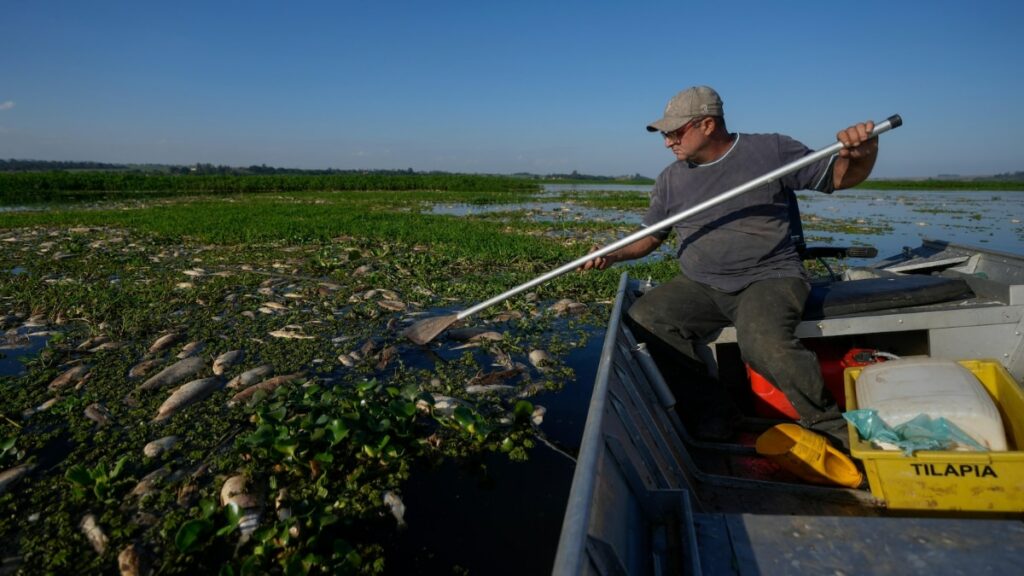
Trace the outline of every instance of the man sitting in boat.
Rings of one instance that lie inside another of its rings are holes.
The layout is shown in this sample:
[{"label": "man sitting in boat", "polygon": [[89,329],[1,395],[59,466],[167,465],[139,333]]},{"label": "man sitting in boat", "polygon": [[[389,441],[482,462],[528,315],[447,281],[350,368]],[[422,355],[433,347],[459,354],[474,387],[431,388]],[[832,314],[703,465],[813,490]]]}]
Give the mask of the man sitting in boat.
[{"label": "man sitting in boat", "polygon": [[[793,191],[809,189],[827,193],[857,185],[869,176],[877,156],[878,139],[869,137],[874,125],[869,121],[850,126],[836,135],[845,146],[839,153],[675,223],[681,274],[649,291],[627,312],[639,339],[647,342],[658,358],[674,367],[667,374],[688,373],[686,397],[702,396],[695,433],[705,440],[728,440],[739,413],[718,384],[711,382],[695,347],[710,340],[723,326],[734,325],[743,361],[782,391],[797,411],[803,426],[825,434],[844,447],[848,444],[845,423],[823,381],[815,354],[804,347],[794,334],[803,312],[810,286],[790,228],[790,202],[796,201]],[[813,152],[804,145],[786,135],[731,133],[727,130],[721,97],[709,86],[694,86],[671,98],[662,117],[646,127],[649,132],[660,132],[676,159],[657,178],[643,223],[650,226]],[[604,269],[614,263],[644,257],[660,246],[671,232],[667,228],[583,265],[582,269]]]}]

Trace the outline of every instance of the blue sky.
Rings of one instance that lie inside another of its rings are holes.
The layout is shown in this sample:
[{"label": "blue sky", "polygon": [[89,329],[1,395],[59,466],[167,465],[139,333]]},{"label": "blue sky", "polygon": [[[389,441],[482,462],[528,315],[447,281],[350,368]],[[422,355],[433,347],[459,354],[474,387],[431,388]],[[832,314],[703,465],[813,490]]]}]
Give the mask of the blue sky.
[{"label": "blue sky", "polygon": [[676,2],[550,0],[533,2],[338,0],[332,2],[210,1],[143,2],[10,0],[0,5],[0,158],[146,163],[262,164],[301,168],[389,168],[490,173],[656,174],[674,158],[646,129],[676,92],[694,84],[710,84],[722,94],[730,130],[787,133],[815,149],[831,144],[837,130],[859,120],[902,114],[906,126],[884,136],[875,177],[988,174],[1024,170],[1024,32],[1024,3],[1016,1]]}]

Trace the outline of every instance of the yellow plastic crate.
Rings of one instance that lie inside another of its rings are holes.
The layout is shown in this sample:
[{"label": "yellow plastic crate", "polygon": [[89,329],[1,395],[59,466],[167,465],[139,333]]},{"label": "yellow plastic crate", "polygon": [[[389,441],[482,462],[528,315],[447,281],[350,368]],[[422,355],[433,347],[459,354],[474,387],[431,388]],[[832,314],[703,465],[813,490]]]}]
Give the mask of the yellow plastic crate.
[{"label": "yellow plastic crate", "polygon": [[[939,451],[917,451],[913,457],[905,457],[901,451],[880,450],[861,440],[855,427],[849,423],[852,455],[862,461],[872,494],[892,509],[912,509],[1017,512],[1024,511],[1024,441],[1024,391],[1000,363],[994,360],[965,360],[958,362],[972,372],[983,384],[999,409],[1007,435],[1008,451],[989,452]],[[844,383],[848,410],[858,409],[855,384],[863,368],[855,367],[844,370]]]}]

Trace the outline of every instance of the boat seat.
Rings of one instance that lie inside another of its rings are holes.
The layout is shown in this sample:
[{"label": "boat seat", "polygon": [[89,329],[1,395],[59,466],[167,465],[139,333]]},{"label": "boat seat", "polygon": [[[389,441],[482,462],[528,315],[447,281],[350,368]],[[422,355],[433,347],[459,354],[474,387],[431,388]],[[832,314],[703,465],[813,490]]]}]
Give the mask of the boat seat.
[{"label": "boat seat", "polygon": [[974,296],[965,279],[919,275],[899,275],[890,277],[882,277],[824,283],[813,285],[805,307],[804,320],[818,320],[830,317],[933,304]]}]

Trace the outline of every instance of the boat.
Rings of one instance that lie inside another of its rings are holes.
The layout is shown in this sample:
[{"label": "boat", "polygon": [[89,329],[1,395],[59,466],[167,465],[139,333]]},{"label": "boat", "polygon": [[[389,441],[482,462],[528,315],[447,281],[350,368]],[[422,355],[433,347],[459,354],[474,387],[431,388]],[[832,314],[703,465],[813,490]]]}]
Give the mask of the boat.
[{"label": "boat", "polygon": [[[608,324],[553,569],[555,575],[682,574],[1017,573],[1024,558],[1024,497],[999,510],[971,510],[976,501],[936,507],[932,501],[898,507],[877,494],[874,486],[837,487],[804,483],[755,452],[756,436],[784,419],[746,412],[737,438],[726,442],[703,442],[690,433],[677,408],[689,398],[674,393],[645,342],[638,342],[624,320],[626,310],[651,284],[623,273]],[[982,359],[998,368],[1018,396],[1024,371],[1024,256],[925,239],[920,246],[838,274],[829,267],[825,278],[815,281],[797,336],[817,350],[861,348],[887,351],[895,357],[926,357],[968,362]],[[734,392],[751,389],[730,327],[707,344],[706,360],[723,385]],[[1001,481],[1018,496],[1024,491],[1024,474]],[[1024,414],[1013,414],[1011,425],[1024,441]],[[873,462],[857,460],[867,471]]]}]

